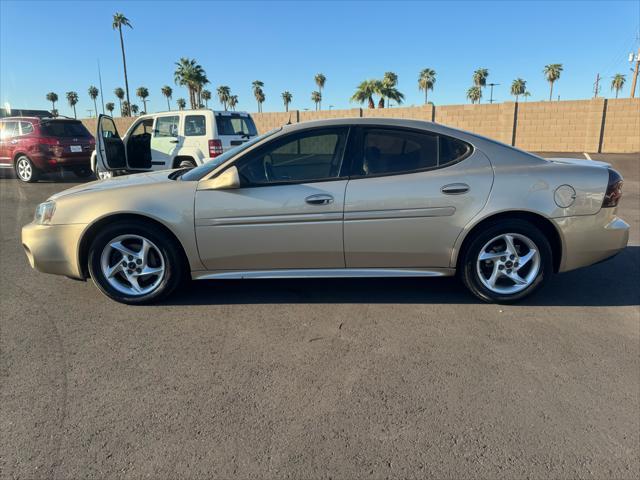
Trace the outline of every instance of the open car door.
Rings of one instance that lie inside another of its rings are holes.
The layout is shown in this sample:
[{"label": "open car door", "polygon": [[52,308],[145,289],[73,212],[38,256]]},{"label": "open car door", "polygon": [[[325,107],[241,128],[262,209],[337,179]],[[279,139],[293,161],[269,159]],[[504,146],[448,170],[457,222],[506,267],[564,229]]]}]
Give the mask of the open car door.
[{"label": "open car door", "polygon": [[127,162],[125,145],[118,133],[114,120],[109,116],[100,114],[98,118],[96,138],[96,157],[97,165],[102,171],[123,170],[128,168]]}]

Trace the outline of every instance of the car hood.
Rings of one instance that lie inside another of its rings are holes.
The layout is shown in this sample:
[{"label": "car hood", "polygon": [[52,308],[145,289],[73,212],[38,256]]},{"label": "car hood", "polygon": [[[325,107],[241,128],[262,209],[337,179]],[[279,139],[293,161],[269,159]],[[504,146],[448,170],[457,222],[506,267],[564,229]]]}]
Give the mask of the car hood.
[{"label": "car hood", "polygon": [[577,165],[583,166],[608,167],[612,165],[606,162],[592,160],[571,158],[546,158],[546,160],[555,163]]},{"label": "car hood", "polygon": [[148,184],[174,182],[169,177],[171,171],[166,170],[156,172],[135,174],[115,177],[110,179],[94,181],[73,187],[53,195],[50,199],[55,200],[66,196],[82,194],[82,193],[117,189]]}]

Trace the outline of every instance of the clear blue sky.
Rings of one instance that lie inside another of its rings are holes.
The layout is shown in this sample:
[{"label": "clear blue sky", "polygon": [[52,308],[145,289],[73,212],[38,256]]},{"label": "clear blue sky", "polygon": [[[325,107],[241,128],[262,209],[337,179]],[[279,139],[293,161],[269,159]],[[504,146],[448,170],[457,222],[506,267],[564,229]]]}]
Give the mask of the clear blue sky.
[{"label": "clear blue sky", "polygon": [[61,114],[71,113],[63,97],[69,89],[79,92],[78,114],[84,117],[93,106],[86,92],[90,84],[98,85],[97,58],[101,62],[105,102],[116,100],[112,90],[124,84],[118,35],[111,27],[112,13],[122,11],[135,27],[124,31],[131,95],[142,84],[150,89],[149,111],[167,109],[159,88],[166,83],[174,88],[174,99],[188,95],[173,83],[174,62],[181,56],[193,57],[203,65],[211,81],[210,90],[224,83],[239,97],[239,109],[256,111],[250,83],[257,78],[265,82],[266,98],[263,111],[282,110],[281,91],[288,90],[294,94],[292,108],[312,108],[310,94],[315,88],[313,76],[320,71],[327,76],[323,105],[344,108],[356,107],[348,101],[360,80],[382,76],[385,71],[396,71],[407,105],[423,103],[423,94],[416,89],[419,70],[427,66],[437,71],[437,84],[429,99],[438,104],[464,103],[473,70],[482,66],[490,70],[489,81],[503,84],[493,92],[498,101],[509,100],[509,85],[516,76],[527,80],[534,101],[548,97],[548,87],[541,72],[546,63],[563,63],[564,71],[554,90],[563,99],[591,98],[596,72],[605,78],[601,94],[609,97],[611,76],[618,72],[627,74],[628,81],[622,94],[627,97],[631,80],[627,56],[632,49],[637,51],[640,1],[606,2],[381,2],[189,2],[167,1],[131,2],[0,2],[0,102],[23,108],[50,108],[44,94],[52,90],[59,94]]}]

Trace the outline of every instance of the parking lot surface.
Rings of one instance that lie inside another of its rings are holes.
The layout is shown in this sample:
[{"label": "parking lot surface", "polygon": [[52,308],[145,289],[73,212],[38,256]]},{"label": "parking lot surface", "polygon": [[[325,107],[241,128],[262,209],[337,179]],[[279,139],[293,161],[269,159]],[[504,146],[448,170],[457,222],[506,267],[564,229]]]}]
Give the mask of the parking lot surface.
[{"label": "parking lot surface", "polygon": [[639,478],[640,474],[640,155],[591,155],[612,162],[626,177],[620,215],[633,226],[629,247],[616,258],[598,265],[554,277],[545,289],[521,304],[510,306],[480,304],[454,279],[397,279],[217,281],[193,283],[161,305],[130,308],[108,300],[91,284],[33,272],[20,246],[20,227],[31,220],[35,206],[53,193],[73,185],[70,181],[23,185],[11,177],[0,179],[1,226],[0,275],[0,477],[5,478],[505,478]]}]

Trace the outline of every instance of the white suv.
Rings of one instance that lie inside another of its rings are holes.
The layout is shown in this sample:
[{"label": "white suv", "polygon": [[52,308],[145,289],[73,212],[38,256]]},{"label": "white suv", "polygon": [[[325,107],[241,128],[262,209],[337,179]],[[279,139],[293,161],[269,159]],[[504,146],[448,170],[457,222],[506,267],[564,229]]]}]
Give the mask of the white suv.
[{"label": "white suv", "polygon": [[119,135],[113,119],[105,115],[99,115],[96,138],[123,138],[124,150],[109,156],[109,165],[103,160],[107,155],[97,155],[94,150],[91,160],[91,167],[98,178],[106,178],[119,174],[197,166],[244,142],[258,134],[253,120],[247,112],[212,111],[203,109],[164,112],[137,117],[123,136]]}]

